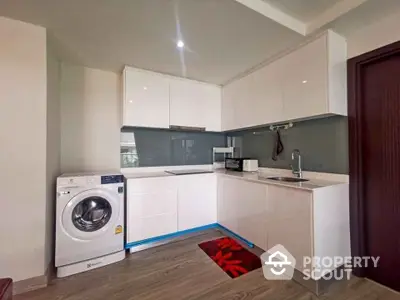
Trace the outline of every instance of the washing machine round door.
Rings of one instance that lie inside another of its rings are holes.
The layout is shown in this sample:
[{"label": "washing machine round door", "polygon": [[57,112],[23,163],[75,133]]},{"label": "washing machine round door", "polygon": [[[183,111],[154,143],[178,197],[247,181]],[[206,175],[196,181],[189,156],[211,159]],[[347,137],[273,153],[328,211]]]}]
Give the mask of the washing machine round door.
[{"label": "washing machine round door", "polygon": [[87,240],[95,238],[104,234],[108,231],[114,228],[119,216],[119,197],[117,193],[103,189],[90,189],[77,194],[70,200],[64,209],[62,217],[63,226],[66,232],[73,238],[75,238]]}]

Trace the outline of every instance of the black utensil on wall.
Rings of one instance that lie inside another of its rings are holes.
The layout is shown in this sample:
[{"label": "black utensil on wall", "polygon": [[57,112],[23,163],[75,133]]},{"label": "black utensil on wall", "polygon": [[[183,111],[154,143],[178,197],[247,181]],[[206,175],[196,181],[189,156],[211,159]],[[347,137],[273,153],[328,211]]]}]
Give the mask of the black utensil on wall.
[{"label": "black utensil on wall", "polygon": [[275,145],[273,150],[272,159],[275,161],[277,161],[279,155],[283,152],[284,148],[283,143],[282,143],[279,129],[277,129],[276,132],[276,137]]}]

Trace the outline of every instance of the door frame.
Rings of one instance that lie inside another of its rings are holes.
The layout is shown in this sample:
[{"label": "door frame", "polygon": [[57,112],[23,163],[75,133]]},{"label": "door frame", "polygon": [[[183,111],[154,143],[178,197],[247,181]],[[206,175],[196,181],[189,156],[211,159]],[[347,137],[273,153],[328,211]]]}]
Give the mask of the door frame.
[{"label": "door frame", "polygon": [[[362,91],[361,72],[363,67],[374,62],[400,53],[400,41],[399,41],[355,57],[348,60],[347,65],[348,71],[348,117],[349,161],[350,203],[349,202],[350,213],[351,256],[367,256],[366,241],[365,204],[363,195],[364,185],[364,177],[362,159],[362,148],[361,144],[362,134],[362,118],[361,114],[362,102]],[[366,268],[355,268],[352,273],[359,277],[366,277]]]}]

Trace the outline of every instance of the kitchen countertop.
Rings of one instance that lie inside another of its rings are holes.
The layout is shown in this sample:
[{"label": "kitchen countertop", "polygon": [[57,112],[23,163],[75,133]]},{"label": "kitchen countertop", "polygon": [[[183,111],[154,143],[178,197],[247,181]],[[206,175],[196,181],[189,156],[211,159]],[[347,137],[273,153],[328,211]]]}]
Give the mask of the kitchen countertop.
[{"label": "kitchen countertop", "polygon": [[276,185],[307,190],[312,190],[331,186],[341,184],[349,184],[346,182],[334,181],[330,181],[318,179],[314,179],[306,177],[303,178],[310,180],[306,182],[291,182],[277,181],[266,178],[269,177],[294,177],[292,176],[287,176],[280,174],[276,172],[239,172],[224,170],[216,170],[214,173],[227,176],[234,178],[241,179],[253,182],[260,183]]},{"label": "kitchen countertop", "polygon": [[186,166],[175,166],[153,167],[129,168],[125,168],[121,169],[121,173],[123,174],[126,179],[145,178],[158,177],[175,176],[179,176],[172,174],[164,172],[167,171],[184,171],[197,170],[195,171],[204,170],[213,170],[211,165],[190,165]]},{"label": "kitchen countertop", "polygon": [[[306,182],[288,182],[276,181],[266,178],[269,177],[278,177],[282,176],[293,177],[287,174],[283,174],[277,170],[278,171],[258,172],[242,172],[230,171],[223,169],[218,169],[213,171],[216,174],[258,183],[269,184],[280,186],[295,188],[306,190],[312,190],[331,186],[341,184],[348,184],[347,182],[328,180],[317,178],[313,178],[306,175],[303,177],[310,180]],[[179,176],[187,176],[185,175],[175,175],[167,173],[163,171],[159,171],[153,172],[137,172],[127,173],[123,175],[128,179],[143,178]]]},{"label": "kitchen countertop", "polygon": [[146,172],[132,173],[128,173],[124,174],[124,177],[127,179],[147,178],[156,177],[164,177],[175,176],[177,175],[170,174],[163,171],[161,172]]}]

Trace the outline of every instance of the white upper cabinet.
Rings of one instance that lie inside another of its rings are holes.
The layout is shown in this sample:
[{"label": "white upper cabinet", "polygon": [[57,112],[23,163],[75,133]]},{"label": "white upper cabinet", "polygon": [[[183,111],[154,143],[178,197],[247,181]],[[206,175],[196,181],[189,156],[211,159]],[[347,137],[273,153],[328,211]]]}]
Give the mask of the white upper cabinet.
[{"label": "white upper cabinet", "polygon": [[222,130],[229,130],[294,120],[299,120],[319,116],[325,116],[334,114],[347,115],[347,76],[346,72],[347,48],[345,39],[337,34],[329,30],[316,39],[298,48],[292,52],[251,73],[244,77],[234,81],[223,87],[222,112]]},{"label": "white upper cabinet", "polygon": [[251,96],[249,91],[251,90],[253,77],[250,75],[239,79],[223,87],[222,117],[222,131],[231,130],[249,126],[253,121],[253,111],[250,104]]},{"label": "white upper cabinet", "polygon": [[221,131],[221,87],[214,85],[142,70],[126,67],[123,74],[123,121],[122,126],[135,126],[144,127],[167,128],[171,126],[196,127],[201,127],[208,131]]},{"label": "white upper cabinet", "polygon": [[232,130],[233,129],[237,128],[236,124],[235,122],[237,118],[235,115],[235,106],[233,105],[236,88],[236,84],[240,81],[235,81],[233,85],[233,83],[223,87],[222,92],[221,125],[222,131]]},{"label": "white upper cabinet", "polygon": [[254,118],[253,125],[257,125],[278,122],[284,119],[283,110],[284,107],[283,102],[282,78],[283,74],[282,61],[278,60],[273,62],[267,66],[260,69],[253,73],[254,78],[253,81],[253,85],[251,91],[252,105]]},{"label": "white upper cabinet", "polygon": [[[254,111],[255,111],[253,107],[254,103],[254,99],[253,88],[254,87],[253,80],[253,74],[249,74],[251,75],[246,76],[239,81],[239,85],[234,96],[235,110],[235,116],[239,116],[235,120],[236,128],[240,128],[252,126],[254,123]],[[249,91],[251,92],[244,92]]]},{"label": "white upper cabinet", "polygon": [[181,78],[126,67],[123,76],[123,126],[134,126],[164,128],[168,128],[172,125],[186,127],[201,127],[208,131],[225,131],[295,120],[299,120],[335,114],[340,115],[347,115],[347,71],[346,67],[347,57],[346,39],[329,30],[317,38],[301,46],[288,54],[249,74],[226,85],[222,89],[218,86]]},{"label": "white upper cabinet", "polygon": [[198,127],[205,128],[206,131],[221,131],[221,89],[219,86],[198,82],[197,81],[175,78],[170,80],[170,125],[190,127]]},{"label": "white upper cabinet", "polygon": [[169,78],[161,74],[141,70],[130,68],[125,68],[123,75],[123,126],[155,127],[158,128],[169,128]]},{"label": "white upper cabinet", "polygon": [[295,51],[287,55],[283,61],[284,73],[284,78],[282,86],[283,96],[284,113],[285,119],[289,120],[316,115],[320,115],[326,113],[328,108],[327,105],[327,64],[326,49],[327,45],[324,38],[318,39]]},{"label": "white upper cabinet", "polygon": [[330,30],[326,34],[284,57],[284,79],[283,83],[284,115],[286,120],[306,118],[314,116],[332,114],[347,115],[346,74],[346,62],[347,58],[346,45],[345,39]]}]

